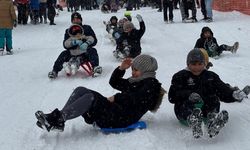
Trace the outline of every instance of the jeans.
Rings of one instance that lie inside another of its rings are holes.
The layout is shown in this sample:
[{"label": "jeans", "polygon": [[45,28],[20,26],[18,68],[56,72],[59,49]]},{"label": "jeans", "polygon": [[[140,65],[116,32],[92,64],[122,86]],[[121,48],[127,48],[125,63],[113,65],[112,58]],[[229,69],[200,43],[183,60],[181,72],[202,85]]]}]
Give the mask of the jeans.
[{"label": "jeans", "polygon": [[213,0],[205,0],[205,5],[206,9],[207,17],[212,18],[213,16],[212,12],[212,8]]}]

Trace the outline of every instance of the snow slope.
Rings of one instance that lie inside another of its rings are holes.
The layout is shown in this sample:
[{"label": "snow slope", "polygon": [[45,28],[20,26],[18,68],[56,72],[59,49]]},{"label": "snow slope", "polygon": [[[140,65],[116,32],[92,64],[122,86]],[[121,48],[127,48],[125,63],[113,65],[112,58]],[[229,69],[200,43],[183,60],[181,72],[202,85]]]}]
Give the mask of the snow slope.
[{"label": "snow slope", "polygon": [[[20,25],[13,30],[13,36],[14,56],[5,55],[0,57],[0,101],[0,150],[7,150],[90,150],[125,150],[123,149],[144,150],[217,150],[225,149],[230,150],[248,150],[250,143],[250,130],[248,130],[250,123],[250,99],[246,99],[241,103],[234,103],[228,104],[222,103],[221,108],[229,111],[230,115],[230,119],[227,125],[216,138],[210,139],[207,137],[197,140],[193,139],[191,130],[179,124],[173,112],[173,105],[169,103],[166,95],[160,109],[156,114],[148,113],[142,118],[149,127],[145,130],[138,130],[129,133],[104,135],[89,125],[85,124],[82,118],[78,118],[67,122],[64,133],[48,133],[36,127],[35,123],[36,121],[34,114],[37,110],[42,110],[47,113],[51,111],[55,108],[62,108],[73,90],[78,86],[85,86],[91,89],[98,91],[107,97],[117,92],[109,86],[108,81],[113,69],[120,64],[112,57],[112,52],[115,48],[107,37],[105,27],[102,23],[103,20],[108,20],[113,15],[117,15],[120,19],[123,15],[125,10],[121,10],[115,14],[104,14],[97,10],[92,11],[82,11],[83,22],[92,26],[97,36],[98,40],[97,48],[100,58],[100,65],[104,67],[102,76],[96,78],[86,77],[84,73],[79,72],[75,77],[66,77],[62,71],[56,80],[51,81],[47,77],[48,72],[52,69],[53,63],[63,49],[62,42],[65,29],[70,26],[70,13],[63,11],[55,20],[57,26],[51,26],[43,24],[39,25],[30,25],[24,26]],[[206,23],[202,22],[185,24],[181,22],[179,10],[174,10],[174,24],[164,24],[162,14],[153,9],[149,8],[143,8],[132,12],[133,20],[136,27],[138,27],[138,23],[135,17],[137,13],[142,15],[146,25],[146,32],[143,37],[142,41],[142,52],[153,56],[157,58],[159,65],[157,76],[165,89],[169,89],[171,78],[173,74],[186,66],[186,56],[188,51],[192,49],[197,39],[203,26],[208,26],[212,29],[219,44],[227,44],[232,45],[235,41],[239,41],[240,47],[237,54],[232,54],[228,52],[224,52],[220,59],[209,59],[215,65],[210,69],[219,74],[222,80],[231,84],[243,88],[246,84],[250,84],[250,60],[249,44],[250,38],[250,17],[237,12],[231,12],[225,13],[214,11],[214,22],[210,23]],[[198,9],[198,19],[202,18]],[[130,71],[128,71],[126,77],[130,76]]]}]

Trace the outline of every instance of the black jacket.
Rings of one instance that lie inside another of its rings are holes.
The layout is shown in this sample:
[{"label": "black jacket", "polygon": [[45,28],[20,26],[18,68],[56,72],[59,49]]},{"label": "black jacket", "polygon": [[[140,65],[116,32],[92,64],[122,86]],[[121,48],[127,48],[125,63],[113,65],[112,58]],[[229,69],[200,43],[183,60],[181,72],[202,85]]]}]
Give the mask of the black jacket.
[{"label": "black jacket", "polygon": [[132,29],[132,30],[129,34],[124,32],[122,34],[117,40],[117,49],[123,50],[124,48],[123,42],[126,41],[127,41],[127,44],[130,48],[130,57],[134,58],[135,57],[141,53],[141,45],[140,41],[142,37],[145,32],[145,24],[143,20],[141,23],[140,21],[140,28],[139,30],[135,29]]},{"label": "black jacket", "polygon": [[[209,57],[213,57],[217,55],[220,55],[221,52],[218,50],[219,46],[216,39],[213,35],[213,33],[210,28],[206,27],[203,27],[202,31],[200,35],[200,37],[196,42],[195,46],[193,47],[198,48],[204,48],[207,52],[209,56]],[[206,38],[204,35],[204,33],[207,31],[211,33],[211,37],[210,38]]]},{"label": "black jacket", "polygon": [[220,103],[219,101],[227,102],[227,103],[236,101],[232,96],[233,90],[225,83],[221,80],[217,74],[211,71],[205,70],[198,76],[193,75],[190,71],[186,70],[182,70],[174,74],[174,75],[172,79],[171,84],[169,91],[169,102],[175,104],[175,112],[179,112],[182,110],[179,110],[181,105],[187,101],[188,101],[189,95],[194,92],[199,94],[202,98],[204,102],[204,104],[202,108],[204,115],[205,115],[209,112],[219,107]]},{"label": "black jacket", "polygon": [[91,123],[95,122],[99,127],[108,127],[110,128],[125,127],[134,123],[138,121],[148,110],[152,110],[155,106],[160,93],[161,85],[156,78],[148,78],[134,83],[130,83],[127,79],[123,79],[125,72],[116,68],[113,73],[110,79],[110,86],[122,92],[114,94],[115,101],[112,103],[107,100],[107,98],[92,90],[95,96],[95,101],[92,107],[88,113],[83,116],[87,123]]}]

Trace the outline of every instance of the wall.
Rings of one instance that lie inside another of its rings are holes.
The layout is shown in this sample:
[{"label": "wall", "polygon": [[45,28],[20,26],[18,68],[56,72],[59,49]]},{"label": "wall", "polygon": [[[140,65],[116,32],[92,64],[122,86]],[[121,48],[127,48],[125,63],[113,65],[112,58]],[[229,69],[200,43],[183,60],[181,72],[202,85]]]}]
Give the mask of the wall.
[{"label": "wall", "polygon": [[234,10],[242,12],[242,13],[250,15],[250,0],[214,0],[213,5],[213,9],[220,11],[232,11]]}]

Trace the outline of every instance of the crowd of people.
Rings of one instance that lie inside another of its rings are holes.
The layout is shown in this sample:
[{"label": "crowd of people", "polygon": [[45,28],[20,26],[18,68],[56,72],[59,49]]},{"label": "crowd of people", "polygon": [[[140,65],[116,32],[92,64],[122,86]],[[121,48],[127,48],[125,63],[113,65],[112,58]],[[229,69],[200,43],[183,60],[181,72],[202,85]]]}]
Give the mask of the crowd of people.
[{"label": "crowd of people", "polygon": [[[83,87],[77,87],[70,96],[64,107],[60,110],[57,108],[50,113],[45,114],[42,110],[35,113],[38,120],[37,125],[41,128],[51,131],[56,130],[63,131],[65,126],[65,122],[80,116],[84,118],[85,122],[89,124],[94,124],[102,128],[119,128],[128,126],[140,120],[142,116],[149,111],[156,112],[161,104],[163,97],[166,92],[162,86],[160,80],[156,78],[156,72],[158,68],[158,64],[157,59],[149,55],[143,54],[140,41],[146,30],[146,26],[141,15],[137,13],[136,17],[139,24],[139,29],[135,28],[129,13],[125,13],[124,17],[119,20],[116,16],[112,16],[109,21],[104,22],[106,29],[112,40],[116,45],[114,56],[120,58],[121,63],[113,72],[108,83],[119,92],[109,97],[105,97],[96,91]],[[187,55],[186,64],[186,68],[175,73],[172,78],[168,96],[169,102],[174,104],[174,111],[178,120],[183,124],[190,127],[192,130],[194,138],[200,138],[203,134],[202,124],[204,123],[210,137],[216,136],[229,120],[229,113],[225,110],[220,110],[220,102],[242,102],[250,92],[250,86],[246,85],[242,90],[222,81],[218,75],[209,69],[212,65],[209,61],[209,57],[214,57],[218,56],[224,51],[229,51],[235,54],[240,44],[236,41],[232,47],[225,44],[218,45],[212,31],[209,27],[203,27],[199,38],[194,47]],[[71,26],[65,30],[63,45],[65,49],[60,54],[53,65],[53,69],[48,74],[49,79],[56,79],[59,73],[63,68],[67,75],[72,75],[76,73],[81,65],[87,62],[91,71],[90,75],[94,77],[101,75],[103,69],[99,64],[99,57],[97,51],[94,47],[97,43],[97,38],[94,31],[91,26],[83,23],[81,14],[78,12],[71,13]],[[0,50],[3,51],[6,45],[7,54],[12,54],[12,30],[19,22],[20,16],[16,17],[13,2],[9,0],[0,0],[0,18],[5,23],[0,22]],[[128,68],[132,68],[132,75],[128,78],[124,78],[125,73]],[[173,3],[165,0],[163,4],[173,7]],[[23,24],[27,23],[27,19],[21,17]],[[21,5],[20,0],[18,8],[23,9],[25,5]],[[182,3],[186,1],[180,0],[180,8]],[[171,14],[168,18],[173,21]],[[33,12],[33,17],[38,12]],[[50,18],[50,23],[55,23]],[[211,19],[207,10],[207,16]],[[52,7],[57,3],[53,2]]]}]

